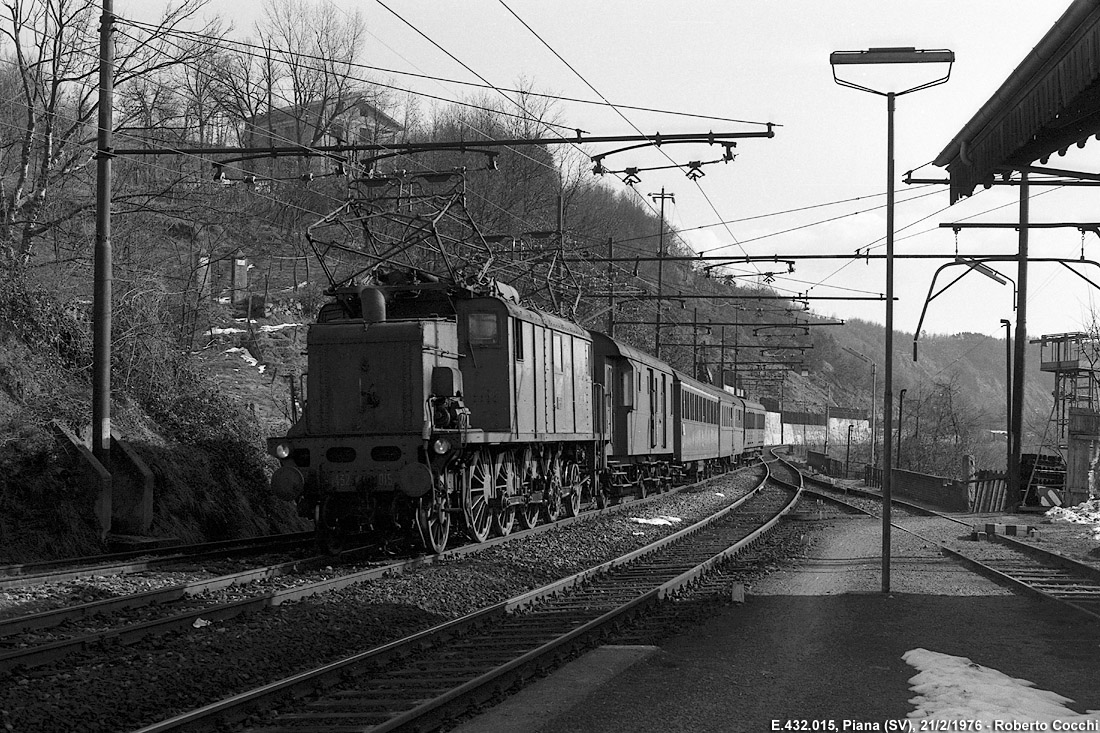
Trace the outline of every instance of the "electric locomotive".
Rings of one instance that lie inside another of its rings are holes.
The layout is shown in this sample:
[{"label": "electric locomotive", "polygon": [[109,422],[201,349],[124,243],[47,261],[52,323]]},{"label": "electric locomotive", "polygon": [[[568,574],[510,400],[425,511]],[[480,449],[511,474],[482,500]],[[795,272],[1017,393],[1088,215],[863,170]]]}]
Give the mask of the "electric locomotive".
[{"label": "electric locomotive", "polygon": [[495,282],[478,289],[460,288],[415,271],[399,283],[335,288],[335,301],[323,306],[307,337],[308,374],[304,413],[283,438],[268,439],[268,450],[282,463],[270,481],[275,494],[297,503],[299,515],[314,518],[319,539],[332,550],[350,535],[366,532],[398,536],[418,535],[429,552],[444,550],[455,517],[472,541],[509,533],[517,520],[524,527],[578,513],[591,482],[594,441],[591,383],[591,336],[576,324],[520,306],[514,290]]}]

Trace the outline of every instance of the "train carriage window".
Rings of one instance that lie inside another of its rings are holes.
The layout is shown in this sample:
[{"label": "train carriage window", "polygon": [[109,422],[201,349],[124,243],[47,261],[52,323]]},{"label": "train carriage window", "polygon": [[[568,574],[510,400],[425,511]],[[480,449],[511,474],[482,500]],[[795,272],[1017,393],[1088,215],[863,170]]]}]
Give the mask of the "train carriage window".
[{"label": "train carriage window", "polygon": [[524,361],[524,356],[523,321],[515,317],[512,321],[514,360],[518,361]]},{"label": "train carriage window", "polygon": [[565,365],[563,361],[563,348],[562,335],[557,333],[553,334],[553,348],[554,370],[557,373],[565,373]]},{"label": "train carriage window", "polygon": [[499,324],[496,314],[490,313],[469,313],[468,320],[469,339],[471,346],[498,346],[500,342]]}]

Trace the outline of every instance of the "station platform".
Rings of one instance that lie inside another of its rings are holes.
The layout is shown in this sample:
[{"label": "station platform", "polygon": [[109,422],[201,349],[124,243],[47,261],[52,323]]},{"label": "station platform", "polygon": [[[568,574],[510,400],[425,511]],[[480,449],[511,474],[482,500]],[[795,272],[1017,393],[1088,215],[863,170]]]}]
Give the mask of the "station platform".
[{"label": "station platform", "polygon": [[[873,518],[848,518],[824,524],[806,558],[786,565],[746,589],[745,603],[728,605],[708,621],[652,647],[601,647],[454,729],[460,733],[526,731],[532,733],[676,733],[680,731],[869,730],[978,730],[974,727],[929,727],[930,719],[986,720],[985,730],[1025,730],[1011,724],[1048,720],[1046,730],[1100,730],[1100,694],[1094,680],[1100,648],[1100,624],[1055,604],[1011,592],[943,557],[937,549],[898,531],[892,534],[890,593],[882,593],[880,522]],[[1055,718],[1083,727],[1050,727]],[[991,727],[992,720],[1008,721],[1008,727]]]}]

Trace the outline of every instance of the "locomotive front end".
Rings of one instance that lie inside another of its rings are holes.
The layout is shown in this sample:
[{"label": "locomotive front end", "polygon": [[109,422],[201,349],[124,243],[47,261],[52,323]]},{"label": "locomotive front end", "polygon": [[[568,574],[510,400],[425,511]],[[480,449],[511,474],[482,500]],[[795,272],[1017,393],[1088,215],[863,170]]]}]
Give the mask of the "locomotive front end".
[{"label": "locomotive front end", "polygon": [[315,519],[320,540],[335,546],[346,536],[364,532],[380,535],[413,535],[447,519],[438,513],[446,490],[442,476],[463,442],[467,412],[462,402],[455,321],[444,317],[387,318],[385,299],[380,288],[365,288],[350,292],[337,292],[337,302],[324,307],[308,335],[307,399],[303,417],[283,437],[268,440],[268,449],[282,464],[271,478],[272,491],[279,497],[296,502],[300,515]]}]

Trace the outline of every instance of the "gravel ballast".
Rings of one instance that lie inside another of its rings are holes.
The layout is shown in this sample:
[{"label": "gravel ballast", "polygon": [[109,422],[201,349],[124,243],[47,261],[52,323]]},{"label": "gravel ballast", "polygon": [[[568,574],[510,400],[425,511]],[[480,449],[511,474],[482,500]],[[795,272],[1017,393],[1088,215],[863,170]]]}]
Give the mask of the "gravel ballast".
[{"label": "gravel ballast", "polygon": [[[380,644],[493,604],[621,555],[711,514],[756,484],[748,471],[713,481],[702,489],[671,494],[635,510],[605,515],[419,569],[413,573],[380,579],[247,615],[141,641],[129,646],[117,644],[75,655],[55,664],[6,674],[0,694],[0,724],[8,730],[101,732],[133,729]],[[666,517],[667,524],[640,524],[633,517],[655,520]]]}]

